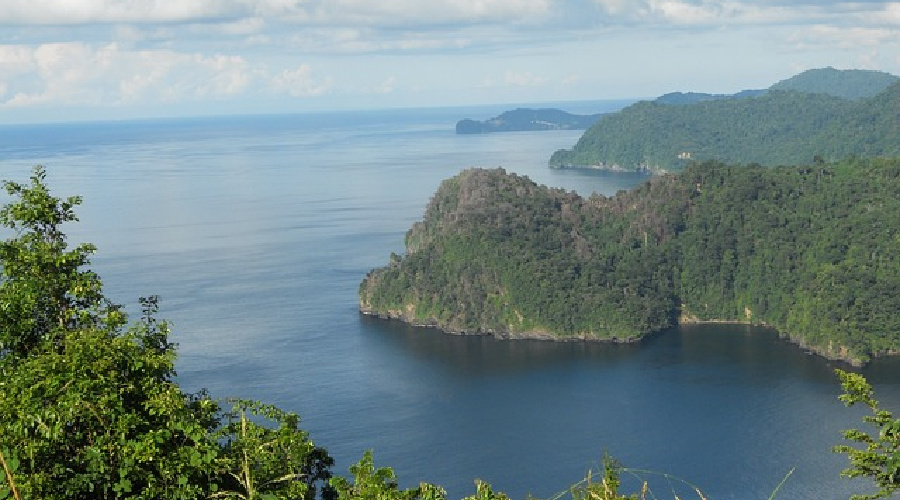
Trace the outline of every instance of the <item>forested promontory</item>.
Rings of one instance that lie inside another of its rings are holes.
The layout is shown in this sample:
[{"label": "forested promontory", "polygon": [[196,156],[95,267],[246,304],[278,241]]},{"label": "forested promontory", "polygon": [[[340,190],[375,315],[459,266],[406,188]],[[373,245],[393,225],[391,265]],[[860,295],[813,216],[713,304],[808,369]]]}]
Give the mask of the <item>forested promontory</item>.
[{"label": "forested promontory", "polygon": [[457,122],[456,127],[456,134],[480,134],[498,132],[529,131],[560,130],[585,130],[596,122],[603,114],[580,115],[553,108],[517,108],[487,120],[481,121],[469,119],[464,119]]},{"label": "forested promontory", "polygon": [[570,192],[548,188],[503,170],[467,170],[441,184],[423,216],[406,234],[406,256],[392,255],[388,266],[371,271],[360,285],[360,308],[363,313],[437,327],[450,332],[515,337],[633,341],[684,321],[736,321],[770,325],[795,342],[825,356],[858,363],[900,349],[900,279],[898,259],[900,243],[900,160],[850,160],[834,164],[818,163],[797,167],[728,166],[713,162],[691,165],[679,174],[658,175],[636,189],[609,197],[594,194],[586,199]]},{"label": "forested promontory", "polygon": [[762,94],[746,92],[732,96],[717,96],[701,94],[670,94],[654,101],[638,102],[616,113],[605,115],[585,133],[572,149],[556,151],[548,163],[555,168],[596,168],[616,170],[679,171],[692,161],[716,160],[734,164],[757,163],[765,165],[800,164],[819,158],[830,161],[851,157],[900,156],[900,144],[896,139],[900,130],[900,83],[895,76],[880,72],[825,69],[806,72],[776,84]]}]

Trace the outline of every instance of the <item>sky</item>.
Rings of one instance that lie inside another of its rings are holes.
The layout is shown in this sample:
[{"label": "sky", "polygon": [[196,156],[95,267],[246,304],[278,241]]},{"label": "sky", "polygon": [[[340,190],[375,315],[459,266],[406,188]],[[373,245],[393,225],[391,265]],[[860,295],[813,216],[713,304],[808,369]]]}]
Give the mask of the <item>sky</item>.
[{"label": "sky", "polygon": [[730,93],[749,88],[763,88],[809,68],[872,69],[900,75],[900,2],[807,0],[0,0],[0,124],[196,115],[296,113],[342,110],[649,98],[673,91]]}]

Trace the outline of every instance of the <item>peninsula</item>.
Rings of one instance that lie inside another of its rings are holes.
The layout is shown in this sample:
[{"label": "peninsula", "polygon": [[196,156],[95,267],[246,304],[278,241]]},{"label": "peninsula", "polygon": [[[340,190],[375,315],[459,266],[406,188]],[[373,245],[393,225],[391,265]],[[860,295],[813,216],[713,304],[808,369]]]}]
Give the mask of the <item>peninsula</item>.
[{"label": "peninsula", "polygon": [[443,182],[427,206],[424,218],[407,232],[405,256],[391,255],[389,265],[371,271],[360,284],[360,312],[461,334],[488,334],[499,338],[586,339],[631,342],[684,321],[736,321],[773,326],[787,339],[826,357],[861,364],[873,356],[900,351],[900,277],[895,269],[900,247],[900,160],[852,160],[773,169],[759,166],[728,166],[713,162],[691,165],[682,173],[656,176],[638,188],[609,197],[594,194],[589,198],[535,184],[530,179],[501,170],[468,170]]},{"label": "peninsula", "polygon": [[505,112],[493,118],[483,121],[464,119],[456,123],[456,134],[479,134],[499,132],[560,130],[585,130],[596,122],[603,114],[583,115],[573,114],[554,108],[542,108],[538,109],[526,108],[520,108]]}]

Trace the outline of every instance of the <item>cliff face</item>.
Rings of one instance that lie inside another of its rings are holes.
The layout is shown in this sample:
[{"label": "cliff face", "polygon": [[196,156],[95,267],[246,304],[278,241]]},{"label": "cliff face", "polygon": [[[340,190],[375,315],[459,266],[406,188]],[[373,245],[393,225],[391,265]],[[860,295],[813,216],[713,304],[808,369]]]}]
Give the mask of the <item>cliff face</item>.
[{"label": "cliff face", "polygon": [[693,165],[681,174],[655,177],[638,188],[612,197],[594,196],[586,199],[501,170],[468,170],[442,184],[428,205],[424,218],[406,233],[406,256],[393,255],[388,265],[370,272],[359,286],[361,312],[439,328],[452,333],[489,334],[504,338],[590,339],[632,341],[675,324],[681,317],[699,321],[738,321],[772,325],[791,340],[818,353],[859,363],[874,355],[900,351],[900,274],[896,266],[900,239],[900,160],[855,161],[776,169],[748,166],[730,167],[714,163]]}]

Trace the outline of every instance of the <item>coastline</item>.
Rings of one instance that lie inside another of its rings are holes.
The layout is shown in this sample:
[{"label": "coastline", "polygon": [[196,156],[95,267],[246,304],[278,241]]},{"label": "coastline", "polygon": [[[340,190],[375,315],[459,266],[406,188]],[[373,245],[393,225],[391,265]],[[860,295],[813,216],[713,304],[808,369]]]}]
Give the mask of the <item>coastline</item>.
[{"label": "coastline", "polygon": [[601,171],[615,173],[643,173],[649,175],[661,175],[669,172],[664,169],[652,167],[645,165],[641,165],[633,169],[624,167],[618,164],[612,164],[600,163],[598,164],[585,165],[565,164],[550,164],[549,169],[566,170],[588,170]]},{"label": "coastline", "polygon": [[[378,312],[360,305],[359,314],[386,320],[403,322],[411,326],[436,329],[445,334],[457,336],[490,336],[500,340],[534,340],[554,342],[593,342],[619,344],[636,344],[651,336],[663,333],[665,329],[651,331],[638,337],[613,337],[603,338],[581,334],[561,336],[545,330],[528,332],[518,332],[485,330],[463,330],[450,328],[433,319],[429,321],[415,321],[399,310],[389,310],[385,312]],[[795,336],[783,332],[776,327],[767,323],[745,319],[713,319],[701,320],[694,315],[682,312],[677,319],[675,326],[712,324],[758,326],[771,329],[776,332],[779,338],[788,343],[793,344],[805,351],[828,360],[845,363],[854,368],[860,368],[866,365],[869,360],[853,356],[845,346],[835,346],[832,342],[825,346],[814,346]],[[872,355],[876,357],[900,353],[883,353]],[[406,308],[412,310],[410,303]]]}]

